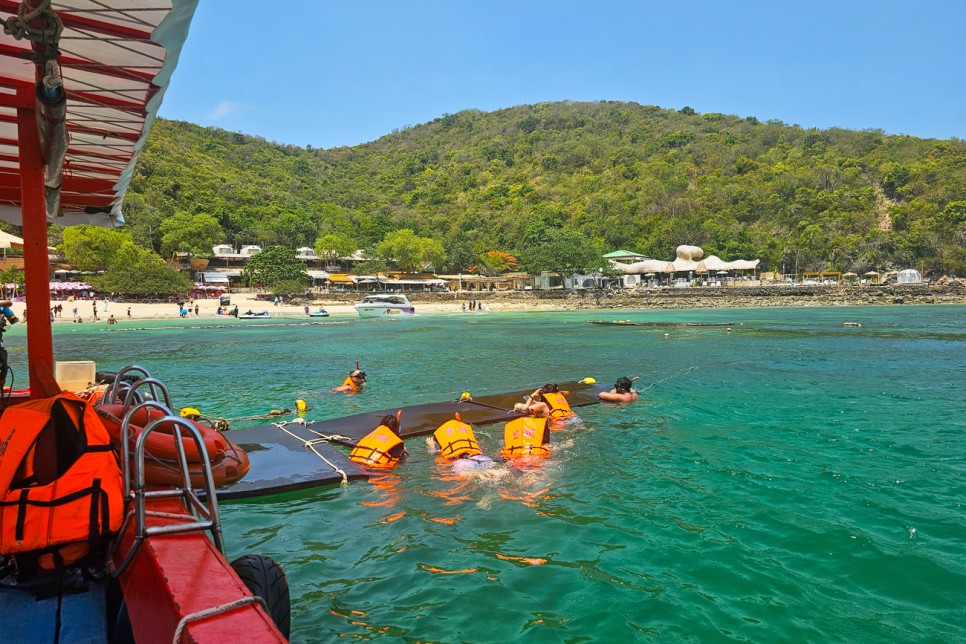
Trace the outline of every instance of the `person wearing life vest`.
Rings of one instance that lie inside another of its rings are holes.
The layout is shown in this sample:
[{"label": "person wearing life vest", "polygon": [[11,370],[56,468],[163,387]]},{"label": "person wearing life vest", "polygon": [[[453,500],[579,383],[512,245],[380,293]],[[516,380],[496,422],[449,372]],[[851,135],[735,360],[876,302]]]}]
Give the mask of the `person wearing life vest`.
[{"label": "person wearing life vest", "polygon": [[367,377],[366,373],[358,368],[352,370],[348,376],[341,385],[330,390],[335,393],[348,393],[352,394],[359,393],[365,386]]},{"label": "person wearing life vest", "polygon": [[407,457],[408,453],[400,436],[400,425],[401,409],[395,415],[389,414],[383,417],[378,427],[360,440],[352,450],[349,457],[351,461],[370,467],[384,469],[390,469],[394,467]]},{"label": "person wearing life vest", "polygon": [[549,455],[549,442],[548,419],[544,417],[526,416],[508,422],[504,428],[504,446],[500,454],[507,460],[530,457],[544,457]]},{"label": "person wearing life vest", "polygon": [[536,416],[541,416],[556,420],[563,420],[575,416],[564,395],[559,389],[558,385],[553,383],[547,383],[528,396],[525,405],[528,412]]},{"label": "person wearing life vest", "polygon": [[492,467],[494,463],[488,456],[483,455],[470,425],[463,422],[458,412],[455,419],[447,421],[440,426],[433,434],[434,447],[437,448],[441,457],[452,462],[453,472],[464,472]]},{"label": "person wearing life vest", "polygon": [[635,402],[638,398],[638,392],[633,389],[633,383],[637,378],[631,379],[625,376],[617,379],[613,389],[609,391],[599,393],[598,396],[601,401],[622,403]]}]

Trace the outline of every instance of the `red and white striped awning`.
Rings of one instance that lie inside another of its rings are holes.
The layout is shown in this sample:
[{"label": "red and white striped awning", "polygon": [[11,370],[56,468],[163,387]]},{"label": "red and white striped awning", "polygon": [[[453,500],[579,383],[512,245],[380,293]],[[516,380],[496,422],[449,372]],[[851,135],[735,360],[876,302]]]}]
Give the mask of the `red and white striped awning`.
[{"label": "red and white striped awning", "polygon": [[[28,25],[51,34],[58,19],[62,26],[56,51],[63,91],[66,95],[66,136],[60,146],[66,146],[60,178],[47,176],[47,217],[50,222],[66,225],[82,223],[113,226],[123,224],[121,204],[137,158],[175,66],[198,0],[0,0],[0,19],[4,19],[4,33],[0,33],[0,219],[21,225],[21,138],[27,125],[27,113],[37,109],[38,82],[43,78],[42,67],[34,62],[45,53],[44,36],[37,42],[13,36],[18,19],[37,14]],[[45,9],[57,17],[45,20],[42,13]],[[50,158],[43,159],[51,169]]]}]

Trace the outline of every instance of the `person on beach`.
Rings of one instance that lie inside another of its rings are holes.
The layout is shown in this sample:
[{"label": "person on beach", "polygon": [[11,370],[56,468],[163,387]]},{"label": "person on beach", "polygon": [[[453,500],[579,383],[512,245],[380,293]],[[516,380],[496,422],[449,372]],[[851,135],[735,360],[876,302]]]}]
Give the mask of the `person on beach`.
[{"label": "person on beach", "polygon": [[357,368],[352,371],[341,385],[332,389],[332,393],[347,393],[352,394],[359,393],[365,386],[367,377],[366,373]]},{"label": "person on beach", "polygon": [[601,401],[608,402],[635,402],[638,398],[638,392],[633,389],[633,383],[637,378],[631,379],[625,376],[617,379],[613,389],[609,391],[599,393],[598,397]]},{"label": "person on beach", "polygon": [[132,317],[131,309],[130,305],[128,308],[127,306],[127,317],[130,318]]}]

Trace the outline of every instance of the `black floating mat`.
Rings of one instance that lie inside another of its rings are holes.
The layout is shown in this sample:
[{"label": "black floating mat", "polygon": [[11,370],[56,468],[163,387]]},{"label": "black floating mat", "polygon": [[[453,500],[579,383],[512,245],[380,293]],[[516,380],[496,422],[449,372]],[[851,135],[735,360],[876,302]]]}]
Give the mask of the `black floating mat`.
[{"label": "black floating mat", "polygon": [[[293,437],[273,425],[248,429],[232,430],[225,435],[246,452],[250,460],[251,468],[244,478],[232,485],[218,489],[218,499],[223,500],[246,498],[341,483],[343,476],[305,446],[303,442],[319,438],[316,434],[297,424],[289,423],[284,428],[300,438]],[[368,480],[368,474],[358,466],[349,460],[344,451],[325,442],[314,443],[314,448],[335,466],[344,471],[350,480]]]},{"label": "black floating mat", "polygon": [[[409,437],[430,434],[446,421],[453,418],[455,413],[459,413],[463,421],[473,425],[483,425],[508,421],[523,415],[513,411],[514,404],[521,402],[532,390],[502,394],[486,395],[475,397],[470,401],[455,401],[431,403],[402,408],[401,425],[401,437]],[[333,441],[349,446],[353,446],[376,427],[385,415],[397,413],[398,408],[363,413],[336,419],[308,423],[306,427],[325,436],[332,436]],[[559,384],[561,391],[566,391],[569,404],[574,408],[599,402],[597,395],[605,387],[574,382]]]}]

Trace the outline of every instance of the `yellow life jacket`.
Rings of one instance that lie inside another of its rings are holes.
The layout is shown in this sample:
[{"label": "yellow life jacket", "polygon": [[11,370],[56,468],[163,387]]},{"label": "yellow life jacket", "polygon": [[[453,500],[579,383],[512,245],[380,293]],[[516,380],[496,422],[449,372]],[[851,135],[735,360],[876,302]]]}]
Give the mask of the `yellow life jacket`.
[{"label": "yellow life jacket", "polygon": [[360,440],[352,450],[349,457],[352,461],[371,467],[389,469],[400,463],[404,450],[404,444],[401,438],[385,425],[381,425]]},{"label": "yellow life jacket", "polygon": [[0,554],[36,555],[39,567],[45,569],[72,563],[87,554],[92,547],[106,542],[110,534],[119,530],[123,519],[124,499],[121,473],[106,430],[91,406],[69,392],[48,398],[33,400],[4,410],[0,419]]},{"label": "yellow life jacket", "polygon": [[348,385],[351,389],[351,393],[358,393],[361,389],[353,380],[351,377],[347,377],[341,386],[344,386]]},{"label": "yellow life jacket", "polygon": [[575,415],[571,409],[568,402],[563,394],[558,392],[543,393],[542,397],[551,410],[550,415],[553,419],[567,418]]},{"label": "yellow life jacket", "polygon": [[530,456],[549,456],[549,450],[546,446],[549,441],[549,433],[547,429],[547,419],[538,417],[522,417],[506,423],[504,433],[504,447],[500,454],[505,458],[510,458]]},{"label": "yellow life jacket", "polygon": [[466,456],[478,455],[482,453],[471,427],[459,420],[454,419],[446,422],[437,429],[433,435],[440,448],[441,456],[451,459]]}]

